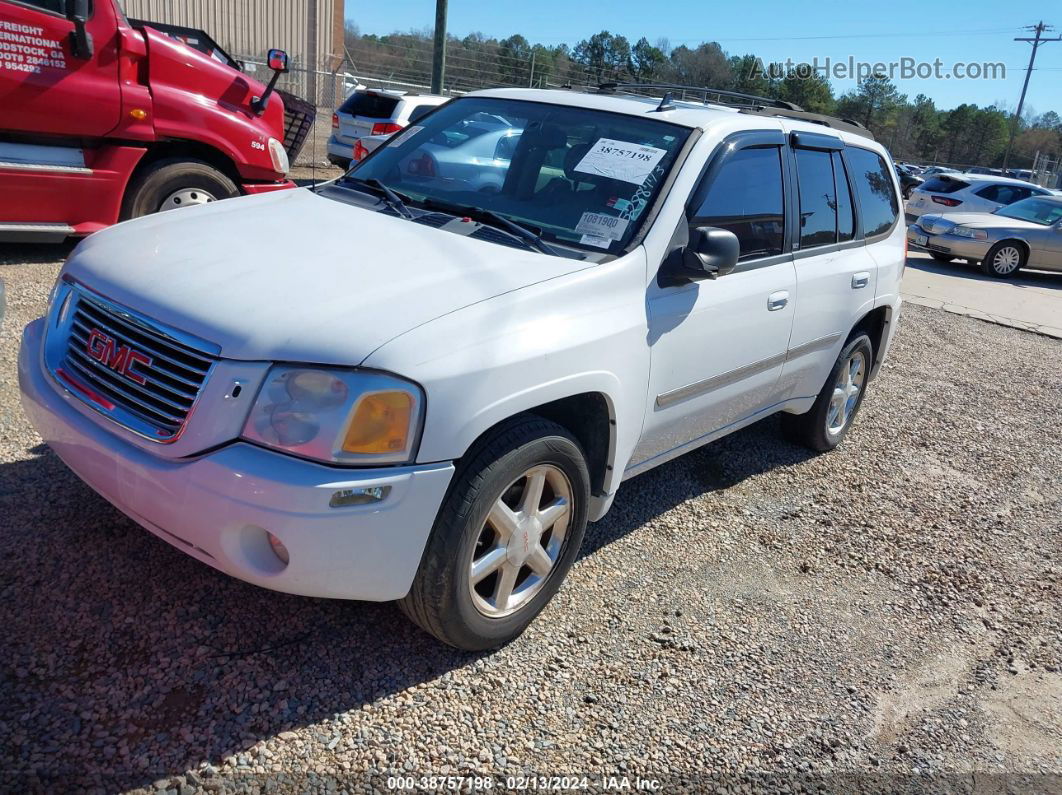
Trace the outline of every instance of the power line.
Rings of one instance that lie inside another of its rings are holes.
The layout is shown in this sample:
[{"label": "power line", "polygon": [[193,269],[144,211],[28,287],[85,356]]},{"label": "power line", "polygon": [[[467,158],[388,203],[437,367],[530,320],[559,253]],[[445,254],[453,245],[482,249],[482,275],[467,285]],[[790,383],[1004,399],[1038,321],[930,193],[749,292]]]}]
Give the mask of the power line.
[{"label": "power line", "polygon": [[1035,26],[1030,26],[1025,29],[1035,31],[1034,38],[1021,37],[1014,40],[1033,44],[1030,58],[1017,109],[1011,123],[1010,134],[1002,165],[1002,169],[1006,170],[1017,129],[1021,116],[1030,79],[1032,73],[1038,48],[1045,43],[1062,41],[1062,36],[1049,39],[1044,39],[1042,34],[1055,29],[1051,26],[1046,26],[1042,20]]}]

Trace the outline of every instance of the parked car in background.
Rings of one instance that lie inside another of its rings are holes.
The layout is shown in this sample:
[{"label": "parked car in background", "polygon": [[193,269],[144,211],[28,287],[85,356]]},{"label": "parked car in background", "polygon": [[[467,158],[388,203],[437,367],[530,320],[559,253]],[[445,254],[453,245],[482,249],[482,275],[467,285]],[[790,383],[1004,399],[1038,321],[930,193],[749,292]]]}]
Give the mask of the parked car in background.
[{"label": "parked car in background", "polygon": [[348,168],[353,158],[354,147],[358,139],[373,136],[388,136],[414,123],[436,107],[446,102],[450,98],[441,95],[421,94],[375,89],[357,89],[350,94],[333,114],[332,123],[333,131],[328,143],[328,160],[341,168]]},{"label": "parked car in background", "polygon": [[986,275],[1002,278],[1010,277],[1027,265],[1049,270],[1062,271],[1062,196],[1035,196],[1010,204],[991,213],[974,213],[926,214],[908,228],[908,241],[927,250],[935,260],[946,262],[959,257],[979,265]]},{"label": "parked car in background", "polygon": [[[605,517],[623,481],[777,412],[787,438],[821,453],[841,445],[898,329],[906,245],[899,189],[888,152],[863,127],[769,103],[752,111],[607,91],[496,89],[458,97],[395,137],[340,178],[316,187],[133,221],[91,237],[67,258],[46,314],[25,329],[18,366],[24,408],[40,434],[72,470],[144,528],[205,564],[266,588],[317,597],[398,601],[407,616],[444,642],[469,650],[494,648],[516,637],[550,601],[578,556],[587,522]],[[51,498],[82,502],[84,493],[67,488]]]},{"label": "parked car in background", "polygon": [[1003,177],[1011,177],[1011,174],[1004,174],[1003,169],[996,169],[992,168],[975,166],[967,169],[963,173],[974,175],[981,175]]},{"label": "parked car in background", "polygon": [[905,199],[909,198],[912,191],[921,185],[925,182],[924,178],[913,173],[910,168],[898,163],[895,167],[897,175],[900,181],[902,194]]},{"label": "parked car in background", "polygon": [[926,179],[924,184],[913,190],[907,203],[906,216],[909,223],[927,212],[992,212],[999,208],[1033,196],[1048,195],[1047,189],[1023,181],[1000,177],[970,174],[939,174]]},{"label": "parked car in background", "polygon": [[932,166],[924,169],[922,175],[922,176],[927,177],[939,174],[957,174],[962,173],[956,169],[940,166]]}]

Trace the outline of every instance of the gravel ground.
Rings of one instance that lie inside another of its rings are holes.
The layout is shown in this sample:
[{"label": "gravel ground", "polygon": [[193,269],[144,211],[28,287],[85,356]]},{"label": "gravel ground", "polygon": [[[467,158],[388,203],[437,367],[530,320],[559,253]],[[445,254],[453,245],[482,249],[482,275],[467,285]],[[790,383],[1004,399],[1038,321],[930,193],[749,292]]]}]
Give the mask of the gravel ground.
[{"label": "gravel ground", "polygon": [[9,309],[0,347],[0,601],[4,631],[0,655],[0,788],[19,790],[292,790],[384,788],[387,774],[490,775],[501,789],[509,775],[586,775],[593,789],[608,775],[656,779],[664,791],[686,791],[753,775],[752,784],[785,788],[803,773],[821,790],[967,790],[990,783],[1013,792],[1062,788],[1062,567],[1060,563],[1062,342],[920,307],[908,307],[890,362],[870,393],[856,427],[840,450],[816,458],[782,441],[771,419],[624,484],[610,516],[589,528],[584,551],[559,596],[522,638],[492,655],[468,655],[444,648],[406,622],[393,606],[307,599],[264,591],[214,572],[142,530],[85,487],[42,445],[18,407],[15,368],[18,328],[41,311],[65,247],[0,247],[0,275],[9,286]]}]

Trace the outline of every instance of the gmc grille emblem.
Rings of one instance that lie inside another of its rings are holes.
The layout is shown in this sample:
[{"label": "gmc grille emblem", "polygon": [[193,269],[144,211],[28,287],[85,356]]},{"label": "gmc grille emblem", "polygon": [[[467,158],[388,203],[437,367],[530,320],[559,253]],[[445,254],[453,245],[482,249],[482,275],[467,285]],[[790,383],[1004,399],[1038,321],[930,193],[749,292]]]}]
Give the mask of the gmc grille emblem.
[{"label": "gmc grille emblem", "polygon": [[116,340],[95,328],[90,331],[89,338],[86,344],[86,352],[91,358],[132,381],[141,385],[147,384],[146,378],[134,369],[135,365],[139,364],[149,368],[152,364],[152,358],[123,344],[119,344]]}]

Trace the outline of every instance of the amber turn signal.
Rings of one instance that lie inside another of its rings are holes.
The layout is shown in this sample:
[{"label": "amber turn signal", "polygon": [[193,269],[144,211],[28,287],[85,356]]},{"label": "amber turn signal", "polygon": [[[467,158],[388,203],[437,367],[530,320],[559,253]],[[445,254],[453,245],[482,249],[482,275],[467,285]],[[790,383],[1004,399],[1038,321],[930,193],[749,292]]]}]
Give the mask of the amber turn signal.
[{"label": "amber turn signal", "polygon": [[129,114],[134,120],[142,121],[146,119],[148,115],[147,111],[143,109],[139,108],[135,108],[130,110]]},{"label": "amber turn signal", "polygon": [[363,454],[395,453],[407,449],[414,405],[413,397],[405,392],[397,391],[370,393],[360,399],[347,429],[342,448],[346,453]]}]

